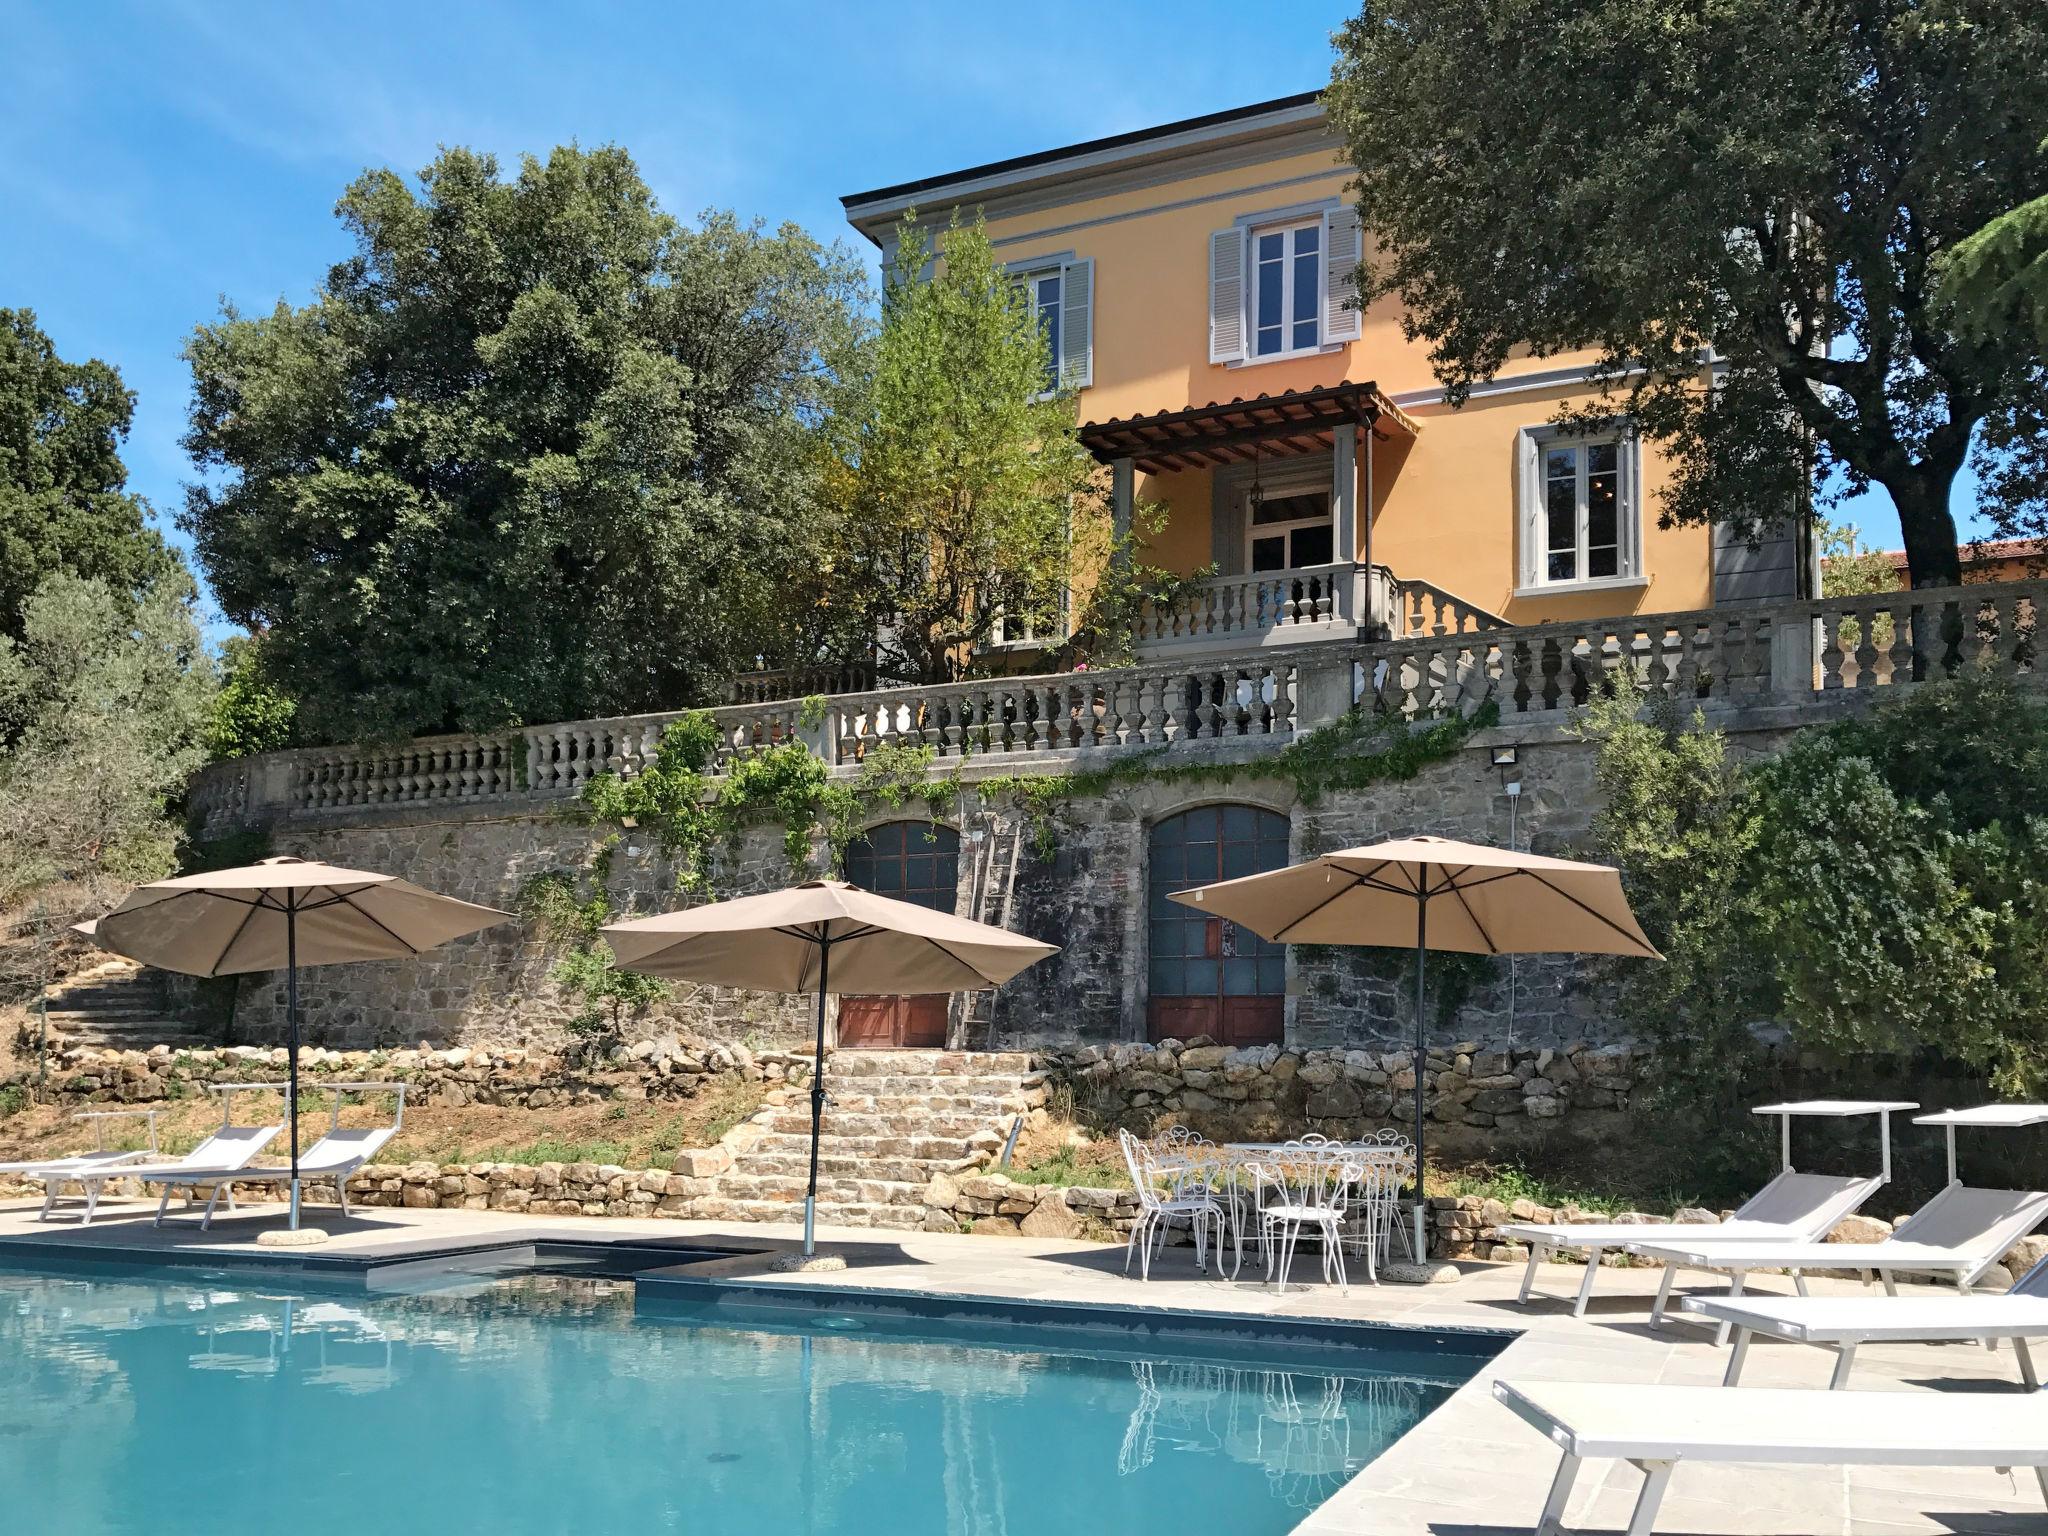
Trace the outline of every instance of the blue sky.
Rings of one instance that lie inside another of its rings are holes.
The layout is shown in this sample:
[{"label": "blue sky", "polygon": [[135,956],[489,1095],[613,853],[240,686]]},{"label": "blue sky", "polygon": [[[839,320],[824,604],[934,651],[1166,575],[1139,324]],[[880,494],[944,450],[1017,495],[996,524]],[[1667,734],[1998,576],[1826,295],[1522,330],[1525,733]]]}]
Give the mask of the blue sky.
[{"label": "blue sky", "polygon": [[[1321,86],[1328,76],[1328,36],[1353,8],[1339,0],[1180,0],[1004,7],[914,3],[691,5],[363,0],[343,8],[157,1],[7,7],[8,92],[0,104],[0,305],[32,307],[64,357],[98,356],[117,366],[140,400],[126,455],[133,483],[169,524],[192,468],[178,446],[189,384],[178,347],[227,298],[246,310],[304,301],[348,244],[331,211],[345,184],[368,165],[416,171],[445,143],[490,150],[509,162],[569,140],[627,146],[666,209],[683,217],[713,205],[847,239],[839,194]],[[1897,522],[1880,493],[1853,512],[1872,540],[1896,543]]]}]

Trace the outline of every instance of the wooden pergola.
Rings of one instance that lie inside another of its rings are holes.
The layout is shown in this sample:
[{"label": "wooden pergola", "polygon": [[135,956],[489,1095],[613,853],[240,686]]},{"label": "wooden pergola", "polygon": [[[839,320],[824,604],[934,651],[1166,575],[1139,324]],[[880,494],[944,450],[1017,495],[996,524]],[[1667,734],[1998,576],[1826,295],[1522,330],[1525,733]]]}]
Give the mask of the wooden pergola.
[{"label": "wooden pergola", "polygon": [[[1359,508],[1373,505],[1371,442],[1389,428],[1414,438],[1421,427],[1372,383],[1345,383],[1081,425],[1080,439],[1094,457],[1111,468],[1113,513],[1119,530],[1129,529],[1138,470],[1153,475],[1206,467],[1214,469],[1265,459],[1330,452],[1333,462],[1333,507],[1337,548],[1348,552],[1356,547]],[[1362,565],[1372,565],[1370,515],[1365,517]]]},{"label": "wooden pergola", "polygon": [[1383,421],[1412,437],[1420,427],[1371,383],[1345,383],[1312,390],[1269,395],[1081,425],[1080,439],[1098,461],[1108,464],[1127,459],[1138,470],[1151,474],[1248,461],[1259,455],[1272,457],[1332,450],[1345,429],[1372,428]]}]

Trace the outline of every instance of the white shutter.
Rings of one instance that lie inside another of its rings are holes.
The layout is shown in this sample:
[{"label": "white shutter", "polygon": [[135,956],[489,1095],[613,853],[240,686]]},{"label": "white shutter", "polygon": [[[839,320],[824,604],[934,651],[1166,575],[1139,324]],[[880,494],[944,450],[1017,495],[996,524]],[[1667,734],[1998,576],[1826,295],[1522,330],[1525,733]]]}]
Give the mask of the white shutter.
[{"label": "white shutter", "polygon": [[1322,241],[1325,254],[1324,279],[1324,342],[1355,341],[1361,334],[1361,312],[1356,306],[1356,275],[1361,253],[1361,227],[1356,207],[1342,205],[1323,213]]},{"label": "white shutter", "polygon": [[1540,475],[1541,454],[1537,430],[1525,428],[1516,434],[1516,471],[1517,503],[1516,510],[1519,586],[1526,589],[1537,585],[1540,553],[1542,494]]},{"label": "white shutter", "polygon": [[1067,263],[1062,269],[1061,357],[1059,361],[1059,378],[1062,389],[1073,390],[1089,386],[1093,381],[1093,341],[1092,320],[1093,298],[1093,262],[1091,258]]},{"label": "white shutter", "polygon": [[1213,232],[1210,238],[1209,276],[1210,280],[1209,358],[1212,363],[1225,364],[1242,360],[1245,352],[1245,232],[1235,226]]}]

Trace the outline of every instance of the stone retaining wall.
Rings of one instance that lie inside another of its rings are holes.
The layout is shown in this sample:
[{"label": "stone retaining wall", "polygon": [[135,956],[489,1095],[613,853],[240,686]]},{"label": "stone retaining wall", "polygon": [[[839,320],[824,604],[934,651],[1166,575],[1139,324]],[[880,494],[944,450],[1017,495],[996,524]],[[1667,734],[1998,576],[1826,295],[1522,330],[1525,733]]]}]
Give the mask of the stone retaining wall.
[{"label": "stone retaining wall", "polygon": [[[713,1082],[808,1083],[812,1064],[808,1053],[686,1039],[670,1033],[598,1059],[518,1048],[409,1048],[390,1051],[335,1051],[312,1046],[300,1052],[302,1087],[315,1090],[324,1082],[375,1080],[406,1082],[416,1102],[457,1107],[472,1103],[539,1109],[618,1100],[689,1098]],[[160,1045],[145,1051],[72,1047],[53,1052],[42,1100],[67,1106],[114,1102],[146,1106],[193,1095],[208,1084],[280,1080],[288,1066],[284,1049],[242,1046],[180,1051]],[[37,1073],[29,1064],[1,1082],[0,1086],[35,1087]]]},{"label": "stone retaining wall", "polygon": [[[1049,1065],[1071,1093],[1077,1114],[1115,1122],[1179,1119],[1216,1139],[1274,1139],[1315,1131],[1341,1140],[1412,1123],[1413,1057],[1408,1051],[1292,1050],[1273,1045],[1240,1048],[1171,1042],[1079,1047],[1046,1053]],[[1423,1099],[1433,1145],[1451,1151],[1545,1129],[1591,1136],[1619,1129],[1633,1091],[1647,1076],[1654,1059],[1640,1047],[1572,1041],[1556,1047],[1465,1040],[1430,1049]]]}]

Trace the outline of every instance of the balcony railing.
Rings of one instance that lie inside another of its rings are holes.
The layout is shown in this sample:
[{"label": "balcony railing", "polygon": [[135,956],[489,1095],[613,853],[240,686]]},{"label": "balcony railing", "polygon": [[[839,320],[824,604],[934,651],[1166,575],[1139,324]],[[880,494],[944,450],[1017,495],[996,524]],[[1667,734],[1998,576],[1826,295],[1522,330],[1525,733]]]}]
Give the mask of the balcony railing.
[{"label": "balcony railing", "polygon": [[1137,653],[1148,660],[1178,653],[1239,651],[1248,646],[1286,646],[1321,640],[1460,633],[1505,626],[1505,620],[1425,581],[1399,579],[1387,567],[1335,564],[1212,578],[1189,586],[1169,604],[1148,605],[1141,614],[1136,635]]},{"label": "balcony railing", "polygon": [[[1521,627],[1465,628],[1380,641],[1340,640],[1289,647],[1249,643],[1234,655],[1054,675],[872,690],[815,701],[746,703],[712,710],[729,757],[793,741],[849,772],[881,747],[927,748],[942,763],[1057,761],[1083,753],[1255,739],[1281,743],[1356,708],[1411,719],[1470,712],[1493,700],[1507,724],[1537,725],[1591,699],[1613,673],[1629,668],[1647,689],[1717,713],[1757,705],[1813,705],[1985,669],[2038,684],[2048,677],[2037,647],[2048,582],[2021,582]],[[512,805],[570,798],[597,774],[640,772],[676,713],[525,727],[502,734],[421,739],[393,748],[324,748],[266,755],[204,769],[191,785],[190,810],[205,834],[368,807]]]}]

